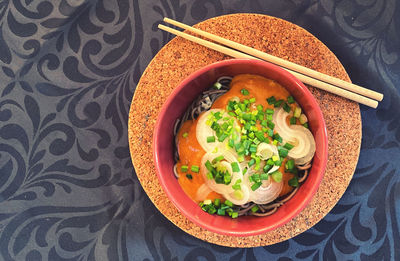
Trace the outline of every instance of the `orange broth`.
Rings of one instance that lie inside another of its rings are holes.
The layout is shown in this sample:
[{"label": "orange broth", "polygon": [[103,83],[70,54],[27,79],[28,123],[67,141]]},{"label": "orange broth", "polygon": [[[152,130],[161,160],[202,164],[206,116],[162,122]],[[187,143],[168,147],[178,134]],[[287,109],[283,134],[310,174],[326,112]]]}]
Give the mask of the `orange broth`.
[{"label": "orange broth", "polygon": [[[205,153],[196,138],[196,128],[198,120],[187,120],[182,126],[177,135],[178,150],[180,159],[177,165],[177,172],[179,175],[178,182],[187,195],[192,199],[197,202],[196,195],[198,188],[204,183],[204,179],[200,173],[194,173],[190,171],[190,166],[194,165],[200,166],[201,160]],[[213,109],[225,109],[229,101],[234,97],[240,98],[240,100],[254,98],[256,99],[254,106],[261,104],[265,109],[268,108],[274,109],[273,105],[269,105],[266,99],[273,96],[278,100],[282,99],[286,100],[290,95],[284,87],[272,80],[257,75],[245,74],[235,76],[232,80],[229,91],[217,99],[211,107]],[[285,158],[279,170],[283,175],[283,188],[280,194],[282,196],[292,191],[292,187],[288,185],[288,182],[294,175],[290,173],[285,173]],[[211,192],[206,199],[224,198],[216,192]],[[181,168],[182,164],[189,166],[189,172],[182,172]],[[249,95],[244,95],[240,92],[243,88],[249,90]],[[192,174],[192,179],[187,178],[185,174]],[[183,137],[183,133],[188,133],[187,137]]]}]

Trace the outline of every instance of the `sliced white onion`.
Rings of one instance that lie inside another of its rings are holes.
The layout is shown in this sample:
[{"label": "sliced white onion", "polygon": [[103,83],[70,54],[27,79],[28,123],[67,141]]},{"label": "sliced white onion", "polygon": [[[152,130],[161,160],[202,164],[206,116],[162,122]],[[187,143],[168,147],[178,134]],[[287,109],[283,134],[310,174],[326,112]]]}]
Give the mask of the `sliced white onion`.
[{"label": "sliced white onion", "polygon": [[[245,204],[249,202],[249,198],[250,194],[249,189],[248,187],[241,184],[241,189],[230,193],[224,194],[224,197],[236,205],[241,205]],[[239,198],[234,194],[239,193],[240,193],[241,197]]]},{"label": "sliced white onion", "polygon": [[196,137],[198,141],[201,146],[206,152],[210,152],[215,150],[215,146],[223,150],[229,150],[235,154],[236,152],[231,148],[228,145],[229,138],[226,138],[222,143],[217,141],[217,136],[215,142],[207,143],[207,137],[211,136],[215,136],[215,131],[207,123],[211,116],[211,113],[221,112],[222,118],[216,122],[222,125],[223,121],[223,118],[228,117],[234,119],[234,123],[233,127],[235,132],[237,136],[236,142],[240,141],[241,136],[240,131],[235,130],[240,126],[235,118],[227,114],[224,110],[220,109],[211,109],[211,110],[204,112],[200,117],[197,124],[196,129]]},{"label": "sliced white onion", "polygon": [[256,155],[260,157],[262,160],[266,160],[270,158],[274,155],[277,156],[279,156],[277,147],[271,144],[268,144],[263,142],[258,145]]},{"label": "sliced white onion", "polygon": [[206,184],[202,184],[198,189],[196,193],[196,200],[199,201],[205,201],[203,200],[207,199],[208,194],[212,192],[212,189],[207,186]]},{"label": "sliced white onion", "polygon": [[[257,189],[254,192],[251,188],[252,184],[249,180],[249,176],[255,174],[254,168],[250,168],[245,175],[244,180],[249,190],[249,202],[251,201],[257,204],[266,204],[273,201],[274,200],[278,197],[281,191],[283,186],[283,182],[275,182],[270,176],[268,180],[263,181],[261,186]],[[273,168],[274,170],[271,169],[269,172],[277,170],[277,168]]]},{"label": "sliced white onion", "polygon": [[[217,153],[210,152],[206,153],[203,157],[201,163],[200,171],[203,176],[206,185],[212,190],[222,195],[233,203],[237,205],[246,204],[249,200],[249,192],[247,186],[242,186],[243,182],[243,177],[242,170],[239,163],[234,155],[230,151],[226,150],[225,151],[215,152]],[[208,161],[212,162],[215,158],[223,155],[224,159],[217,163],[218,164],[226,169],[231,175],[231,181],[229,185],[221,184],[217,184],[214,179],[209,179],[207,176],[208,171],[206,167],[205,168],[205,163]],[[241,181],[241,192],[243,197],[239,198],[235,197],[235,190],[231,187],[240,179]],[[239,172],[233,172],[231,164],[234,162],[238,163],[239,168]]]},{"label": "sliced white onion", "polygon": [[287,125],[286,118],[289,114],[280,107],[273,115],[273,121],[275,124],[275,129],[283,139],[285,143],[286,142],[290,143],[295,146],[289,152],[287,156],[294,159],[296,165],[301,165],[306,163],[310,161],[313,157],[315,153],[316,147],[314,138],[311,132],[306,128],[300,125]]}]

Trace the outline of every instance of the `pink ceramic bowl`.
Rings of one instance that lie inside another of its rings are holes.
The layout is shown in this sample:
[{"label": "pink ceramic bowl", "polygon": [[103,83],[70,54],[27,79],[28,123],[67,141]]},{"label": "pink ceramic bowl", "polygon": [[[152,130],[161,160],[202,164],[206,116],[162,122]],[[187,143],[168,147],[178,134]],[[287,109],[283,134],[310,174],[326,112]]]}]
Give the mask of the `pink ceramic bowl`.
[{"label": "pink ceramic bowl", "polygon": [[[204,67],[193,73],[177,86],[163,105],[158,117],[154,131],[153,152],[155,165],[158,177],[163,189],[169,198],[182,214],[197,225],[210,231],[225,235],[238,236],[247,236],[260,234],[277,228],[287,223],[298,214],[308,203],[316,192],[324,174],[327,161],[327,151],[328,145],[326,128],[322,113],[315,99],[306,87],[296,78],[286,71],[272,64],[263,61],[243,59],[233,59],[217,62]],[[173,173],[174,159],[174,145],[173,129],[176,119],[181,117],[189,105],[200,93],[209,88],[220,76],[227,75],[233,76],[244,73],[260,75],[275,80],[287,89],[301,106],[309,120],[309,126],[315,138],[316,144],[316,151],[308,178],[299,189],[295,196],[282,206],[272,215],[265,217],[245,216],[234,219],[225,216],[211,215],[205,212],[184,193]]]}]

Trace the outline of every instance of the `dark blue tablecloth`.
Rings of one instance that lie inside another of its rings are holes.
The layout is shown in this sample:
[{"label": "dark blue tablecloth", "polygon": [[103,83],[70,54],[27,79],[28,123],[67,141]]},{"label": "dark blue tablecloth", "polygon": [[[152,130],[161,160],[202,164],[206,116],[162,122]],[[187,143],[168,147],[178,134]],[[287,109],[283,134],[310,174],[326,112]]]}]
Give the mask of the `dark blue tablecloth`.
[{"label": "dark blue tablecloth", "polygon": [[[400,96],[400,2],[395,0],[248,0],[168,0],[99,0],[64,0],[60,1],[2,0],[0,6],[0,255],[2,260],[280,260],[400,260]],[[272,246],[244,249],[225,248],[204,242],[185,233],[168,221],[152,204],[142,189],[134,171],[129,154],[127,126],[129,108],[136,85],[142,73],[152,58],[168,40],[155,26],[166,16],[192,25],[210,17],[238,12],[257,12],[282,18],[308,29],[334,52],[345,67],[353,82],[384,93],[385,97],[376,110],[361,106],[363,130],[362,148],[354,177],[343,197],[331,212],[314,227],[292,239]]]}]

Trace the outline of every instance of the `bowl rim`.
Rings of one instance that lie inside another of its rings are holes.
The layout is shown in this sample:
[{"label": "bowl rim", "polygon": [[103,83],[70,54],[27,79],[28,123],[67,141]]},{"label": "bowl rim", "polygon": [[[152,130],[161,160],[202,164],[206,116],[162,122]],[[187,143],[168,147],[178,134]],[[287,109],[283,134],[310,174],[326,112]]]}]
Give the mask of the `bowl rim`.
[{"label": "bowl rim", "polygon": [[[299,214],[309,203],[317,191],[324,175],[326,169],[328,157],[328,138],[326,124],[321,110],[315,98],[304,84],[296,77],[286,70],[278,66],[268,62],[254,59],[238,59],[234,58],[215,62],[202,67],[193,72],[183,79],[172,91],[168,96],[166,100],[163,104],[158,114],[153,132],[153,142],[152,144],[153,158],[157,176],[164,192],[176,208],[188,219],[197,225],[209,231],[228,236],[255,236],[275,229],[284,225]],[[255,229],[243,232],[234,231],[221,227],[216,227],[204,222],[200,222],[183,206],[177,204],[175,195],[169,190],[165,180],[161,176],[162,171],[158,163],[159,159],[156,147],[159,140],[158,134],[160,130],[161,119],[163,119],[174,98],[181,90],[185,86],[194,79],[198,77],[209,70],[225,66],[233,65],[242,63],[247,63],[279,71],[285,78],[294,83],[301,92],[307,96],[312,108],[317,108],[313,112],[318,120],[321,124],[322,134],[322,141],[320,145],[322,150],[321,165],[318,178],[312,185],[301,204],[299,204],[288,214],[284,218],[280,219],[272,225],[266,226],[259,229]]]}]

